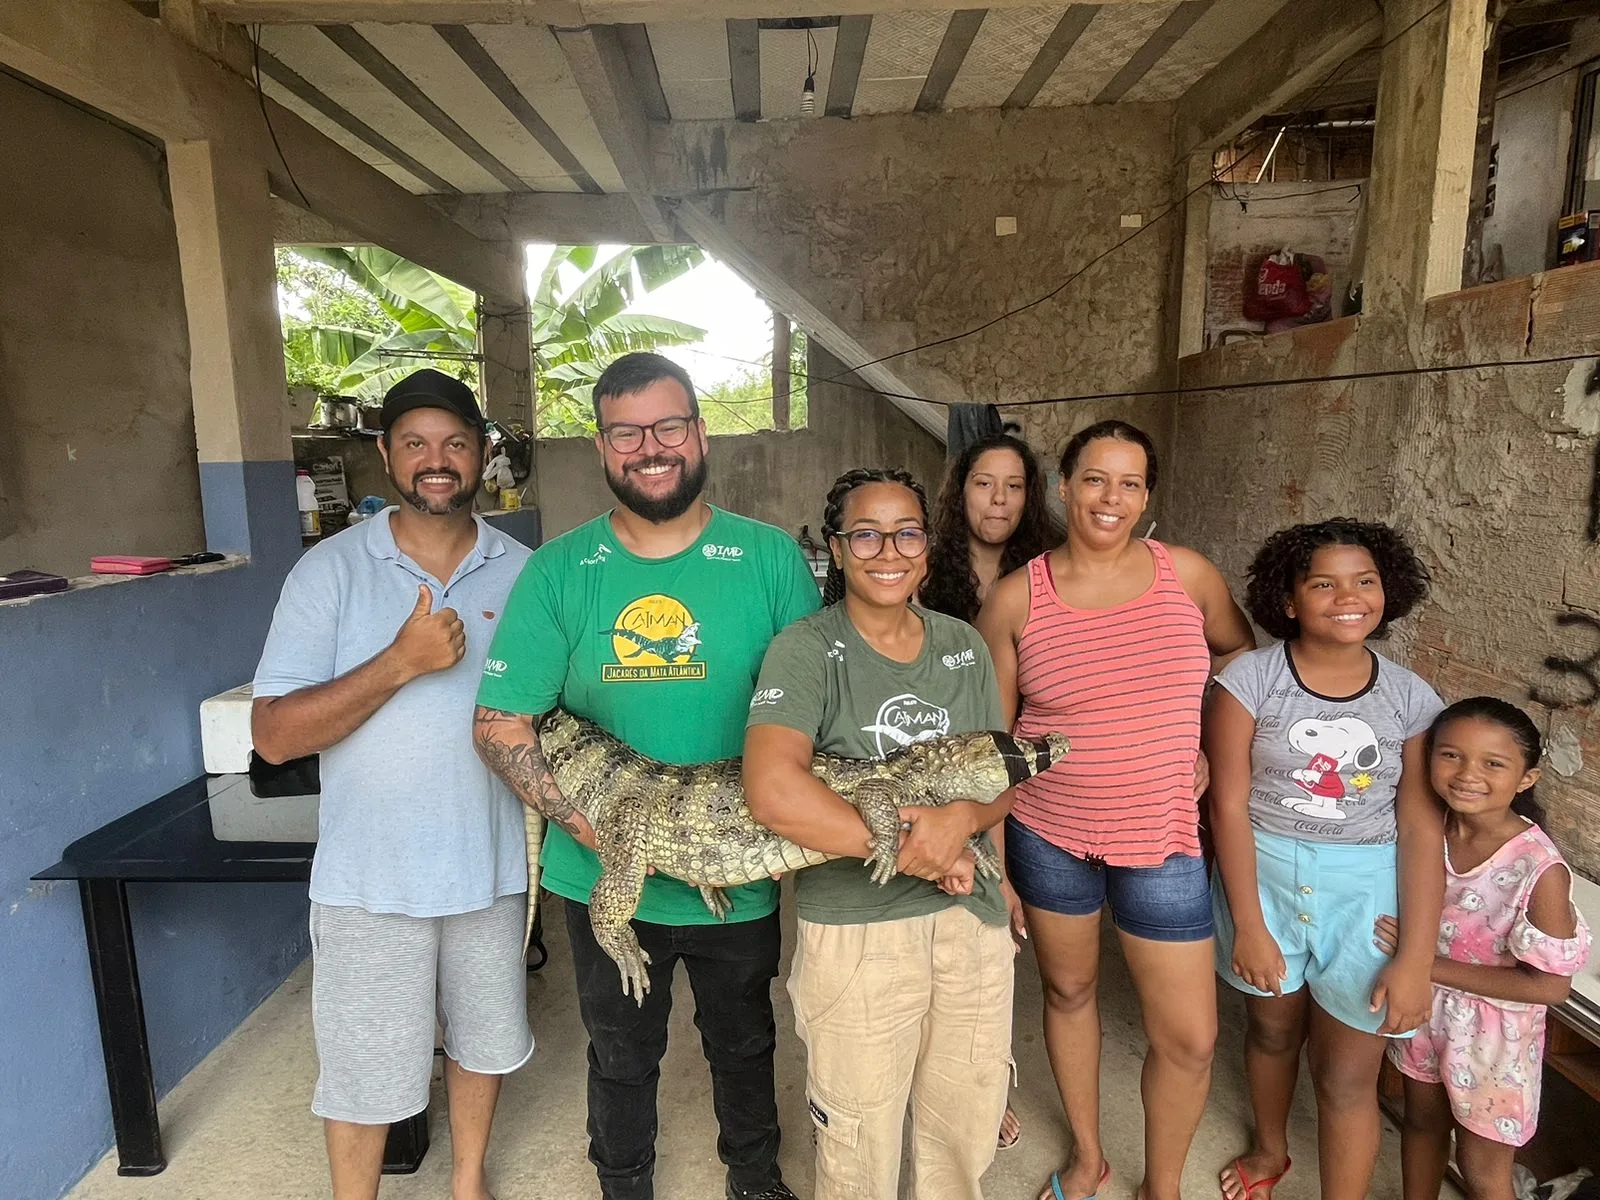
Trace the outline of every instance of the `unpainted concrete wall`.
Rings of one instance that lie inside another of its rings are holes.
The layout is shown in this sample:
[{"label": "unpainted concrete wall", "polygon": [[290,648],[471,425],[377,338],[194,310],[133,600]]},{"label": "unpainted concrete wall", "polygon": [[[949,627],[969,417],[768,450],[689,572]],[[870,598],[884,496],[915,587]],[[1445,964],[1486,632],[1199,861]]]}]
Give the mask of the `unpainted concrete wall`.
[{"label": "unpainted concrete wall", "polygon": [[[1600,547],[1587,536],[1600,439],[1600,264],[1591,264],[1437,298],[1428,304],[1422,343],[1428,366],[1580,355],[1576,361],[1361,381],[1303,384],[1179,398],[1175,406],[1176,459],[1168,501],[1169,533],[1212,557],[1241,592],[1245,567],[1265,536],[1284,525],[1341,514],[1391,521],[1409,535],[1434,574],[1433,593],[1418,613],[1396,628],[1390,653],[1420,671],[1448,700],[1489,692],[1525,706],[1548,733],[1550,751],[1540,795],[1549,812],[1548,830],[1581,873],[1600,878],[1600,682],[1600,666],[1558,673],[1545,667],[1547,656],[1600,663]],[[1356,317],[1191,356],[1181,362],[1184,386],[1345,373],[1354,368],[1363,332]]]},{"label": "unpainted concrete wall", "polygon": [[94,554],[179,554],[205,549],[189,370],[188,342],[176,238],[161,151],[133,135],[7,75],[0,74],[0,160],[7,164],[6,198],[0,212],[0,490],[0,574],[25,567],[73,577],[86,574]]},{"label": "unpainted concrete wall", "polygon": [[[928,490],[931,503],[944,471],[944,449],[940,443],[882,397],[844,384],[857,382],[851,376],[835,384],[822,381],[845,373],[841,365],[812,341],[808,363],[808,427],[802,430],[713,437],[710,448],[707,499],[723,508],[773,524],[795,535],[804,523],[818,539],[825,496],[838,474],[857,466],[890,466],[907,468]],[[561,534],[614,506],[593,443],[589,439],[554,439],[539,442],[536,457],[543,528],[546,539]]]},{"label": "unpainted concrete wall", "polygon": [[[1026,399],[1161,386],[1169,381],[1165,314],[1178,220],[1153,221],[1171,202],[1171,106],[1121,104],[1012,111],[984,110],[749,125],[732,122],[677,123],[656,132],[655,171],[658,186],[710,207],[747,254],[778,274],[874,354],[888,354],[970,329],[1047,294],[1123,239],[1133,238],[1048,300],[971,337],[892,360],[895,369],[929,398],[1009,404]],[[1039,406],[1009,410],[1047,456],[1078,424],[1130,408],[1116,405]],[[1015,216],[1017,234],[996,237],[995,219]],[[1137,213],[1143,231],[1122,226]]]}]

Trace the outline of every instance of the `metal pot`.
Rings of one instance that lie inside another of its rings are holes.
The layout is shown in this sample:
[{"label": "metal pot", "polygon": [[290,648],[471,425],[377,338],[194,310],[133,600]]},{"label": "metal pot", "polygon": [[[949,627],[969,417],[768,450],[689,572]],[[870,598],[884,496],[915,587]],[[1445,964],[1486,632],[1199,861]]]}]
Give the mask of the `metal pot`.
[{"label": "metal pot", "polygon": [[359,421],[359,407],[354,400],[338,397],[324,397],[320,402],[322,417],[321,423],[324,427],[347,429],[357,428]]}]

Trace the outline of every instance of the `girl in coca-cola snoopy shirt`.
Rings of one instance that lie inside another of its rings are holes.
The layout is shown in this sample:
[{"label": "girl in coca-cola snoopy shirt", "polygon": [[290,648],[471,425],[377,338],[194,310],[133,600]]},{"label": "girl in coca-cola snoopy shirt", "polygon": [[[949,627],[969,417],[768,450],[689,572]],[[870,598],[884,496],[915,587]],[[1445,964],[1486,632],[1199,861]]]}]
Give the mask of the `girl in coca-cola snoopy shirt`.
[{"label": "girl in coca-cola snoopy shirt", "polygon": [[[1403,538],[1389,527],[1341,518],[1279,531],[1266,541],[1251,565],[1247,604],[1254,622],[1282,641],[1237,657],[1220,673],[1205,723],[1205,748],[1211,764],[1211,817],[1219,876],[1214,891],[1217,973],[1247,996],[1246,1058],[1256,1141],[1220,1173],[1226,1200],[1263,1200],[1288,1169],[1287,1120],[1303,1044],[1317,1085],[1319,1143],[1340,1150],[1319,1156],[1323,1200],[1358,1200],[1366,1196],[1380,1137],[1375,1085],[1388,1038],[1407,1037],[1428,1015],[1428,978],[1444,882],[1438,849],[1443,823],[1426,785],[1422,738],[1442,703],[1425,681],[1367,647],[1426,594],[1427,572]],[[1391,911],[1402,916],[1399,956],[1389,959],[1373,944],[1373,921]]]}]

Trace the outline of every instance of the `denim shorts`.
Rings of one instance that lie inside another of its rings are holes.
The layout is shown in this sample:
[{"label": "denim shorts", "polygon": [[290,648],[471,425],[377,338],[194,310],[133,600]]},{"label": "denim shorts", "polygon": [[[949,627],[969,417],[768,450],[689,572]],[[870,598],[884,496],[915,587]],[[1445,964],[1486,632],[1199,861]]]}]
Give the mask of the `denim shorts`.
[{"label": "denim shorts", "polygon": [[[1281,985],[1284,996],[1308,987],[1315,1003],[1345,1026],[1376,1034],[1387,1013],[1370,1011],[1370,999],[1382,969],[1392,961],[1374,945],[1373,923],[1380,914],[1398,914],[1397,847],[1394,843],[1370,845],[1314,842],[1255,830],[1254,834],[1259,895],[1264,919],[1285,960],[1286,976]],[[1251,987],[1231,971],[1235,931],[1220,879],[1216,889],[1216,963],[1219,976],[1236,989],[1257,997],[1269,995]],[[1392,1036],[1408,1038],[1414,1031]]]},{"label": "denim shorts", "polygon": [[1051,843],[1013,817],[1005,821],[1005,863],[1007,875],[1021,900],[1031,907],[1065,915],[1082,916],[1097,914],[1109,902],[1115,925],[1126,934],[1150,940],[1172,942],[1202,941],[1213,936],[1213,913],[1209,877],[1202,857],[1173,854],[1157,867],[1118,866],[1077,857]]}]

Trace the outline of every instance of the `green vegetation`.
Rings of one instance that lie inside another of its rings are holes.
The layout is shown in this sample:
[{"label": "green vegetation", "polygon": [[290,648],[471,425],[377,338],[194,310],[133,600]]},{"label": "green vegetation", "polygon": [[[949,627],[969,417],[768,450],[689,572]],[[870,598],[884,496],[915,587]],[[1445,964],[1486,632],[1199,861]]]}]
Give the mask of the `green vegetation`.
[{"label": "green vegetation", "polygon": [[[703,263],[705,254],[696,246],[628,246],[599,262],[596,246],[557,246],[543,268],[531,300],[538,435],[543,437],[592,436],[595,430],[591,404],[592,386],[608,361],[624,353],[698,342],[704,335],[704,329],[668,318],[624,312],[634,300]],[[575,284],[563,290],[562,267],[572,267],[582,274]]]},{"label": "green vegetation", "polygon": [[[282,247],[276,253],[287,384],[315,388],[319,394],[351,396],[373,405],[396,380],[426,364],[477,386],[479,370],[477,297],[468,289],[378,247]],[[591,390],[604,365],[622,353],[696,344],[706,331],[678,320],[624,311],[639,297],[699,266],[705,255],[695,246],[627,246],[602,259],[596,246],[556,246],[540,275],[530,303],[533,362],[537,391],[537,431],[540,437],[593,436]],[[773,428],[770,352],[762,364],[752,364],[728,381],[702,390],[701,407],[711,434],[737,434]],[[791,346],[791,428],[807,425],[806,336],[795,328]]]},{"label": "green vegetation", "polygon": [[477,385],[477,318],[474,293],[435,273],[375,246],[350,248],[282,247],[276,254],[288,386],[313,386],[319,393],[351,396],[375,404],[392,383],[422,366],[431,366]]}]

